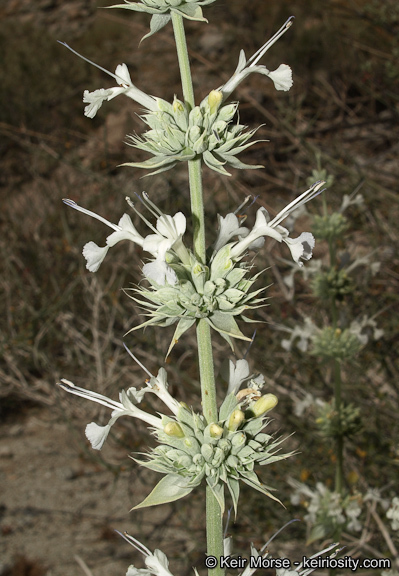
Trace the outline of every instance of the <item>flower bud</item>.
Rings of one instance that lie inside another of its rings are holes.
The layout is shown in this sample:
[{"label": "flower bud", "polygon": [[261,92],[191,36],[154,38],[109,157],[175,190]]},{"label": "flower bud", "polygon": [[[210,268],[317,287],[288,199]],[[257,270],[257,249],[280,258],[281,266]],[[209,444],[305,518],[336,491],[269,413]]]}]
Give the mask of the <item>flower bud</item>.
[{"label": "flower bud", "polygon": [[223,99],[223,93],[217,90],[212,90],[208,96],[208,102],[210,113],[212,114],[216,113]]},{"label": "flower bud", "polygon": [[177,422],[171,421],[165,425],[164,430],[165,434],[169,436],[178,438],[182,438],[184,437],[184,433],[181,427]]},{"label": "flower bud", "polygon": [[204,290],[204,285],[206,277],[206,269],[203,265],[198,262],[194,262],[196,263],[192,266],[191,274],[193,282],[198,293],[203,294]]},{"label": "flower bud", "polygon": [[277,405],[278,401],[277,397],[273,394],[267,394],[262,396],[252,405],[249,411],[255,417],[260,417],[262,416],[271,410]]},{"label": "flower bud", "polygon": [[218,425],[215,423],[214,423],[210,425],[210,427],[209,432],[211,437],[217,439],[221,438],[221,437],[223,433],[223,428]]},{"label": "flower bud", "polygon": [[173,104],[173,109],[175,113],[180,113],[184,112],[184,106],[182,102],[176,98],[175,97]]},{"label": "flower bud", "polygon": [[236,409],[231,414],[228,422],[227,427],[229,431],[234,432],[238,429],[243,422],[245,418],[244,412],[240,409]]}]

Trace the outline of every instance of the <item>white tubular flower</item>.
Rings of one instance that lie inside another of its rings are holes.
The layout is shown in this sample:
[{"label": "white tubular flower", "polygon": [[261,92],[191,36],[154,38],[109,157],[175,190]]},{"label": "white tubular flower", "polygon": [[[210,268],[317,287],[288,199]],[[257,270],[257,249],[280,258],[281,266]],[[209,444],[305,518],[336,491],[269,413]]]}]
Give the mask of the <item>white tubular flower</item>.
[{"label": "white tubular flower", "polygon": [[186,227],[186,218],[180,211],[172,217],[172,216],[162,214],[157,220],[156,229],[157,229],[156,234],[149,235],[144,239],[143,248],[145,251],[149,252],[164,261],[166,253],[173,245],[185,233]]},{"label": "white tubular flower", "polygon": [[238,359],[235,365],[232,360],[229,360],[228,367],[224,376],[228,383],[228,388],[226,396],[232,393],[236,394],[242,384],[250,378],[251,374],[250,374],[248,362],[244,359]]},{"label": "white tubular flower", "polygon": [[146,576],[150,574],[154,576],[173,576],[169,569],[169,562],[167,557],[163,552],[156,548],[153,553],[136,539],[125,532],[123,534],[117,531],[116,532],[121,536],[131,545],[139,551],[144,557],[144,561],[148,569],[138,569],[133,565],[129,566],[126,576]]},{"label": "white tubular flower", "polygon": [[109,249],[122,240],[129,240],[143,247],[144,238],[138,232],[134,226],[129,215],[125,213],[119,221],[118,225],[113,224],[104,218],[91,211],[81,207],[75,201],[68,199],[63,199],[63,202],[67,205],[102,222],[114,230],[112,234],[107,237],[105,247],[100,247],[93,242],[87,243],[83,249],[83,254],[87,262],[86,266],[89,271],[96,272],[104,259]]},{"label": "white tubular flower", "polygon": [[158,258],[144,265],[142,271],[147,280],[152,281],[161,286],[165,286],[167,284],[173,286],[177,284],[177,278],[176,274],[172,268],[170,268],[164,260]]},{"label": "white tubular flower", "polygon": [[76,386],[71,382],[65,379],[61,379],[57,384],[66,391],[76,395],[100,404],[112,409],[111,418],[106,426],[100,426],[93,422],[87,425],[85,433],[93,448],[97,450],[101,449],[109,433],[110,429],[119,417],[126,415],[142,420],[155,428],[162,429],[162,420],[134,406],[141,401],[143,395],[142,391],[137,392],[136,388],[130,388],[126,391],[123,391],[119,394],[120,402],[114,401],[103,395]]},{"label": "white tubular flower", "polygon": [[315,243],[313,235],[307,232],[302,233],[298,238],[290,239],[288,230],[279,224],[293,212],[293,211],[318,195],[324,182],[317,182],[305,192],[284,208],[274,219],[270,220],[267,210],[263,208],[258,209],[254,227],[246,237],[232,246],[231,251],[231,258],[235,259],[238,258],[248,249],[259,246],[259,239],[265,236],[271,237],[280,242],[286,243],[290,250],[293,260],[300,266],[304,266],[300,259],[308,260],[312,257],[312,253]]},{"label": "white tubular flower", "polygon": [[151,374],[147,369],[128,348],[125,344],[123,344],[125,349],[132,358],[148,375],[150,379],[146,381],[147,387],[139,391],[143,397],[145,392],[152,392],[167,405],[173,414],[177,415],[178,411],[181,406],[179,402],[172,397],[168,391],[167,373],[164,368],[160,368],[156,377]]},{"label": "white tubular flower", "polygon": [[217,215],[219,225],[218,236],[215,243],[213,247],[215,253],[219,250],[231,240],[235,236],[244,237],[249,234],[249,229],[241,226],[239,218],[233,213],[229,213],[224,217]]},{"label": "white tubular flower", "polygon": [[153,227],[149,221],[138,212],[130,198],[126,197],[127,202],[154,233],[147,236],[143,241],[143,249],[154,256],[155,260],[143,266],[143,273],[147,279],[151,280],[160,285],[169,284],[174,286],[177,282],[177,277],[174,271],[166,262],[166,253],[172,248],[183,263],[188,263],[190,260],[189,254],[182,241],[182,237],[186,229],[186,218],[180,211],[173,216],[163,214],[155,204],[151,202],[147,194],[143,191],[141,200],[146,207],[157,219],[156,228]]},{"label": "white tubular flower", "polygon": [[226,100],[239,84],[249,75],[254,72],[262,74],[269,77],[274,83],[276,89],[286,91],[290,89],[293,83],[292,78],[292,70],[288,65],[282,64],[274,71],[269,71],[264,65],[257,65],[257,62],[262,58],[265,53],[291,26],[293,22],[293,17],[290,17],[274,36],[269,40],[247,61],[243,50],[241,50],[237,67],[233,75],[228,82],[218,89],[223,93],[223,100]]},{"label": "white tubular flower", "polygon": [[104,72],[116,80],[118,87],[107,89],[100,89],[93,92],[84,91],[83,101],[88,104],[85,109],[84,114],[90,118],[94,118],[97,112],[102,105],[104,101],[108,101],[123,93],[149,110],[155,111],[157,108],[157,100],[153,97],[140,90],[133,84],[126,64],[121,64],[117,66],[114,74],[105,69],[86,58],[74,50],[67,44],[63,42],[58,42],[67,48],[76,55]]}]

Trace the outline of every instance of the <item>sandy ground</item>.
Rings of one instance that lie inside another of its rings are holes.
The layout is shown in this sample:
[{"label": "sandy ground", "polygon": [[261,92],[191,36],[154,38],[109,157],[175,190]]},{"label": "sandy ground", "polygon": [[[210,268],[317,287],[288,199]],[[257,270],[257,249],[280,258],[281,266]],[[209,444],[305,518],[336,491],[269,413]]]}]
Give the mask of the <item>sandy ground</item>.
[{"label": "sandy ground", "polygon": [[[183,528],[171,507],[164,506],[147,514],[128,512],[149,490],[144,484],[152,482],[126,458],[126,466],[116,480],[114,473],[86,455],[83,450],[83,425],[80,438],[75,443],[73,431],[65,424],[57,422],[47,411],[34,410],[23,422],[1,426],[0,469],[1,494],[0,499],[1,530],[0,543],[0,576],[41,576],[74,576],[85,573],[75,556],[79,556],[95,576],[124,575],[130,563],[143,567],[139,554],[114,532],[115,528],[140,538],[150,549],[157,545],[168,547],[168,555],[174,557],[173,547],[178,546],[179,554],[193,547],[188,544],[190,532]],[[167,518],[170,532],[165,528]]]}]

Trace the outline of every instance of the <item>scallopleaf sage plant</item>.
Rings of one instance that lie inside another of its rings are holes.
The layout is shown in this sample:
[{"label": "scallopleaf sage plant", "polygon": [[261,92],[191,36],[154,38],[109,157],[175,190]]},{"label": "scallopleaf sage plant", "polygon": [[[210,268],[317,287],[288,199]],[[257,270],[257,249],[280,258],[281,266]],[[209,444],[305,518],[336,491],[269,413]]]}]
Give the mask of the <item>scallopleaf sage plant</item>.
[{"label": "scallopleaf sage plant", "polygon": [[[141,270],[140,283],[127,293],[145,309],[148,319],[130,331],[146,326],[157,327],[176,325],[167,354],[188,329],[196,328],[202,409],[200,413],[180,402],[168,393],[167,372],[160,366],[157,376],[152,375],[128,349],[132,357],[148,375],[145,387],[121,391],[118,402],[63,379],[58,383],[65,391],[101,404],[112,411],[108,424],[100,426],[92,421],[86,428],[86,436],[95,450],[101,449],[118,417],[129,416],[141,420],[151,427],[158,444],[134,460],[141,465],[164,475],[138,508],[171,502],[188,495],[202,483],[206,488],[207,556],[217,558],[216,565],[208,566],[211,576],[222,576],[225,570],[218,561],[227,550],[223,531],[226,489],[230,495],[237,516],[241,482],[278,501],[258,476],[255,467],[277,462],[291,455],[279,452],[282,440],[267,433],[268,413],[277,405],[277,397],[269,392],[263,394],[264,376],[251,373],[247,360],[230,361],[225,378],[228,384],[222,404],[218,407],[211,336],[212,330],[218,332],[233,349],[233,339],[252,340],[239,329],[237,321],[256,322],[249,314],[265,303],[264,287],[252,288],[261,275],[253,272],[253,259],[247,259],[249,251],[259,251],[268,236],[287,246],[296,266],[311,258],[315,242],[312,233],[304,232],[294,239],[281,223],[296,210],[320,193],[324,181],[317,181],[272,219],[263,206],[257,209],[254,224],[248,227],[239,210],[251,200],[249,196],[235,212],[218,217],[218,233],[213,242],[206,241],[205,219],[201,173],[203,163],[223,175],[228,175],[225,165],[235,168],[259,168],[239,161],[237,155],[249,147],[255,130],[248,130],[235,119],[239,104],[226,102],[237,86],[250,74],[257,73],[270,78],[277,90],[288,91],[292,84],[292,73],[289,65],[281,64],[274,72],[257,62],[292,25],[292,17],[249,60],[241,50],[236,71],[226,83],[210,92],[199,105],[195,104],[183,19],[204,21],[201,7],[215,0],[145,0],[112,6],[152,14],[149,37],[171,21],[173,26],[181,75],[183,96],[172,103],[145,93],[134,85],[126,64],[118,65],[114,74],[88,60],[64,44],[69,49],[113,78],[117,86],[84,92],[85,116],[93,118],[104,103],[120,95],[127,96],[144,108],[142,119],[149,128],[142,136],[130,135],[128,143],[149,153],[151,157],[142,163],[129,162],[124,165],[151,170],[155,173],[172,168],[179,162],[187,162],[193,227],[193,245],[189,245],[185,236],[187,220],[183,212],[167,215],[144,193],[135,200],[126,198],[129,209],[139,217],[147,231],[137,229],[128,213],[123,214],[116,224],[69,199],[63,201],[69,206],[100,221],[112,230],[101,247],[90,240],[83,248],[88,270],[96,273],[111,248],[124,239],[137,244],[148,257]],[[167,557],[158,549],[152,553],[136,539],[125,534],[124,538],[144,555],[146,569],[128,568],[127,576],[142,575],[170,576]],[[139,405],[145,394],[153,394],[163,401],[170,414],[155,415],[141,409]],[[281,569],[277,576],[303,576],[313,571],[299,568],[294,570]],[[245,569],[241,576],[252,576],[256,569]],[[330,552],[335,544],[319,553]],[[258,553],[252,546],[251,554],[258,557]]]}]

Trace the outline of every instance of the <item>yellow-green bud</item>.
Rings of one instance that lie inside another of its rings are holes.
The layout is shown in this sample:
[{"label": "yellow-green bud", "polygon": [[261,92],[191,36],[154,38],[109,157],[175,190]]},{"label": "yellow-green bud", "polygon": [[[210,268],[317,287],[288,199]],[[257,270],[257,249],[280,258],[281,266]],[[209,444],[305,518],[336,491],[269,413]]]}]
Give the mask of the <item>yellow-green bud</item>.
[{"label": "yellow-green bud", "polygon": [[264,395],[260,398],[251,406],[250,411],[256,417],[262,416],[271,410],[276,406],[278,402],[278,398],[273,394],[269,393],[269,394]]},{"label": "yellow-green bud", "polygon": [[180,425],[176,422],[171,421],[166,424],[164,428],[164,432],[169,436],[175,437],[178,438],[182,438],[184,437],[184,433]]},{"label": "yellow-green bud", "polygon": [[229,431],[234,432],[237,430],[244,420],[245,419],[245,415],[243,411],[239,409],[237,409],[232,412],[228,422],[227,427]]},{"label": "yellow-green bud", "polygon": [[223,99],[223,93],[217,90],[212,90],[209,95],[208,98],[208,103],[211,115],[212,114],[214,114],[218,109]]},{"label": "yellow-green bud", "polygon": [[213,438],[220,439],[223,433],[223,428],[218,425],[219,424],[214,423],[210,425],[210,430],[209,428],[210,436]]},{"label": "yellow-green bud", "polygon": [[175,98],[173,104],[173,109],[175,113],[178,112],[184,112],[184,107],[182,103],[182,102]]}]

